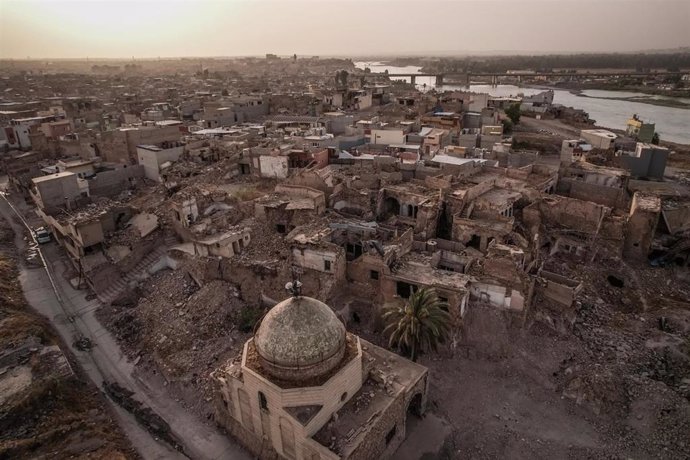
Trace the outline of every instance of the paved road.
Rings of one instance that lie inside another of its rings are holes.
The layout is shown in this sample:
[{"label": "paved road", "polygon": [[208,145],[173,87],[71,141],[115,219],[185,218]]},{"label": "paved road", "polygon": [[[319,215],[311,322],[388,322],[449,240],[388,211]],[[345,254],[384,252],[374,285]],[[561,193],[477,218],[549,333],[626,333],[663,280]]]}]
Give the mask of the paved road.
[{"label": "paved road", "polygon": [[[69,262],[64,260],[59,248],[54,242],[40,247],[47,265],[47,270],[21,268],[20,279],[27,300],[34,309],[48,318],[71,349],[89,378],[100,387],[104,379],[115,381],[134,392],[135,397],[153,410],[169,424],[173,432],[183,443],[186,455],[193,459],[251,459],[245,451],[214,427],[206,425],[188,412],[167,393],[165,388],[160,385],[150,383],[133,376],[133,364],[126,359],[113,336],[96,320],[95,313],[100,304],[97,300],[86,301],[86,291],[74,290],[63,276]],[[167,459],[186,458],[165,444],[156,441],[134,421],[131,416],[115,405],[120,424],[141,455],[147,459]],[[23,229],[4,196],[0,196],[0,213],[15,229],[18,248],[26,244],[21,237]],[[81,352],[72,346],[73,339],[79,333],[91,339],[94,346],[90,352]]]}]

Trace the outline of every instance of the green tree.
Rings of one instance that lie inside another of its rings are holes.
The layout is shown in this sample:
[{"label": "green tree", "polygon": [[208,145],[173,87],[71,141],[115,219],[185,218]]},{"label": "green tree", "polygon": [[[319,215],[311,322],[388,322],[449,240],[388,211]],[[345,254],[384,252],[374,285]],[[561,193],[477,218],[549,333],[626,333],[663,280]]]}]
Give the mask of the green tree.
[{"label": "green tree", "polygon": [[511,133],[513,128],[513,124],[511,120],[509,119],[503,119],[501,122],[503,126],[503,133],[505,134],[509,134]]},{"label": "green tree", "polygon": [[412,294],[405,305],[392,305],[384,308],[383,319],[386,324],[383,334],[390,334],[389,341],[389,347],[395,347],[408,355],[415,362],[421,353],[430,349],[436,350],[439,343],[444,342],[450,330],[451,319],[447,309],[447,302],[440,301],[434,289],[423,288]]},{"label": "green tree", "polygon": [[651,142],[651,143],[655,145],[659,145],[660,141],[660,137],[658,133],[655,132],[653,135]]},{"label": "green tree", "polygon": [[513,124],[514,125],[519,123],[520,117],[520,104],[518,103],[514,103],[509,106],[505,111],[506,114],[510,119]]}]

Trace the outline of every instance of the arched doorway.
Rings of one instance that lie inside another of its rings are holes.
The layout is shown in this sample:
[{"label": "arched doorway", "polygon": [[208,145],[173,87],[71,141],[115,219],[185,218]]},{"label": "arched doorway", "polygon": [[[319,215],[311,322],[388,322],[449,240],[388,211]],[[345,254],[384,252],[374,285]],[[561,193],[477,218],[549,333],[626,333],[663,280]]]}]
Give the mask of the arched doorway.
[{"label": "arched doorway", "polygon": [[413,396],[408,405],[407,412],[408,420],[410,415],[413,415],[417,417],[422,417],[422,393],[418,393]]},{"label": "arched doorway", "polygon": [[384,213],[387,215],[392,215],[396,216],[400,214],[400,204],[396,198],[392,197],[387,197],[384,202]]}]

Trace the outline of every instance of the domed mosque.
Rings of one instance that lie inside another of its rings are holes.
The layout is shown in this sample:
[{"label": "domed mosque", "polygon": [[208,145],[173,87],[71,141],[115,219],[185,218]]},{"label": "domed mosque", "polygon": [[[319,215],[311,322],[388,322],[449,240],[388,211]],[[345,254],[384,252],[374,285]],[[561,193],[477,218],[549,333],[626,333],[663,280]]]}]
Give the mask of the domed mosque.
[{"label": "domed mosque", "polygon": [[338,367],[343,360],[346,349],[346,331],[343,324],[326,304],[310,297],[294,296],[281,302],[271,309],[261,322],[254,338],[254,345],[261,367],[272,377],[290,382],[316,379]]},{"label": "domed mosque", "polygon": [[245,343],[241,355],[223,365],[214,372],[216,421],[256,456],[263,459],[301,459],[310,460],[391,458],[404,439],[407,416],[420,416],[424,411],[428,386],[428,372],[426,368],[347,332],[345,326],[328,305],[316,299],[301,295],[299,280],[286,285],[292,295],[269,310],[257,326],[254,336]]}]

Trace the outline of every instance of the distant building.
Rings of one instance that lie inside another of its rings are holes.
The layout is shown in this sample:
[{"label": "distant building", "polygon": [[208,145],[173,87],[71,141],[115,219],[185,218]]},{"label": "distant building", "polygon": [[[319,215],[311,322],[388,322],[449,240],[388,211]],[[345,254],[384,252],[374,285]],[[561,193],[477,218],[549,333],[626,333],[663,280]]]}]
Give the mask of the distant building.
[{"label": "distant building", "polygon": [[145,176],[149,179],[161,182],[161,171],[172,164],[172,162],[177,161],[182,154],[184,148],[182,144],[175,142],[166,142],[156,145],[141,145],[137,146],[137,158],[140,165],[144,166]]},{"label": "distant building", "polygon": [[186,127],[175,125],[145,125],[143,126],[121,128],[104,133],[97,145],[99,149],[100,155],[105,161],[116,163],[125,163],[127,164],[137,162],[137,147],[140,145],[158,145],[165,142],[176,142],[180,140],[182,136],[186,131]]},{"label": "distant building", "polygon": [[637,115],[632,115],[634,116],[627,121],[626,130],[626,134],[642,142],[648,143],[652,142],[655,132],[655,123],[646,123],[640,119]]},{"label": "distant building", "polygon": [[547,90],[534,95],[526,96],[523,97],[522,102],[525,103],[533,104],[534,106],[549,105],[553,104],[554,94],[554,90]]},{"label": "distant building", "polygon": [[588,142],[594,148],[603,150],[607,150],[613,147],[616,139],[617,135],[607,130],[601,129],[590,129],[586,130],[581,130],[580,138]]},{"label": "distant building", "polygon": [[[13,119],[8,127],[5,128],[5,138],[10,148],[27,149],[31,148],[32,144],[31,140],[31,136],[43,131],[42,125],[58,121],[57,117],[53,116],[44,116],[42,117],[36,117]],[[53,133],[48,124],[46,129]],[[56,128],[61,133],[61,128]]]},{"label": "distant building", "polygon": [[584,161],[586,153],[592,149],[592,146],[583,140],[563,140],[560,157],[562,163],[571,163],[575,161]]},{"label": "distant building", "polygon": [[632,177],[639,178],[655,179],[659,180],[663,179],[669,152],[667,148],[657,146],[657,145],[642,143],[637,143],[635,152],[623,152],[621,159],[624,167],[629,170]]}]

